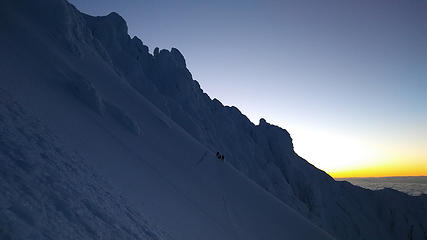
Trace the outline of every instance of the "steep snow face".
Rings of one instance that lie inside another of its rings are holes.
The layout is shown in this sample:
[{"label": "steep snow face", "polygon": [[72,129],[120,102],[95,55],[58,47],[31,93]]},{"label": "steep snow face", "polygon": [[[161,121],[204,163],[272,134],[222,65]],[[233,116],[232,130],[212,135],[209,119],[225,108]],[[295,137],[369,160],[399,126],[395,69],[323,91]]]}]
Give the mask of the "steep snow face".
[{"label": "steep snow face", "polygon": [[[404,239],[410,234],[416,234],[420,238],[427,235],[426,230],[425,209],[426,197],[412,198],[396,193],[387,201],[379,200],[384,193],[365,191],[351,185],[336,182],[325,173],[317,169],[293,152],[292,140],[288,132],[261,119],[259,125],[252,124],[237,108],[224,106],[216,99],[212,100],[202,91],[198,83],[192,77],[186,66],[181,53],[174,48],[170,51],[155,49],[152,56],[146,47],[141,47],[141,42],[135,37],[131,40],[128,36],[121,48],[106,48],[110,55],[119,57],[112,57],[113,64],[132,86],[200,142],[214,152],[218,151],[225,155],[226,161],[264,188],[314,222],[339,238],[346,239],[358,239],[362,237],[369,239],[385,238],[390,239]],[[383,215],[378,213],[382,211],[395,211],[396,203],[403,200],[411,202],[411,205],[402,204],[401,209],[408,220],[397,226],[389,222],[398,222],[401,215],[391,214],[385,220]],[[107,24],[107,17],[96,18],[99,26]],[[109,38],[99,35],[94,31],[94,38],[99,38],[101,42]],[[93,22],[93,17],[85,16],[89,23]],[[128,49],[126,53],[115,49]],[[145,49],[142,51],[135,51],[135,49]],[[123,58],[125,54],[132,57]]]},{"label": "steep snow face", "polygon": [[[94,38],[104,44],[117,70],[134,88],[148,99],[201,143],[213,152],[218,151],[225,155],[225,160],[265,189],[338,238],[343,239],[405,239],[409,236],[420,239],[427,236],[426,213],[426,197],[413,198],[399,193],[390,193],[391,198],[385,201],[383,191],[375,192],[363,190],[348,184],[335,182],[330,176],[319,170],[297,155],[293,150],[292,140],[288,132],[261,119],[259,125],[252,124],[237,108],[224,106],[216,99],[212,100],[203,92],[186,67],[182,54],[176,48],[170,51],[155,49],[153,55],[149,54],[147,49],[135,36],[132,40],[127,36],[120,47],[108,47],[106,40],[113,37],[97,33],[96,29],[109,24],[109,16],[96,18],[85,16],[94,34]],[[395,212],[398,203],[406,201],[411,204],[400,204],[401,215],[389,214],[385,217],[384,212]],[[109,31],[107,33],[115,33],[119,31]],[[113,23],[110,27],[117,26]]]},{"label": "steep snow face", "polygon": [[[8,0],[0,2],[0,51],[1,99],[7,99],[0,105],[1,153],[0,191],[8,194],[1,197],[0,222],[0,235],[17,239],[40,238],[107,239],[284,239],[333,239],[330,235],[240,173],[232,165],[219,161],[212,152],[162,112],[168,109],[169,99],[151,81],[157,75],[154,56],[144,56],[146,49],[138,38],[130,39],[126,34],[125,22],[115,14],[104,17],[94,18],[79,13],[71,6],[60,0],[46,0],[38,5],[31,0]],[[166,65],[172,64],[183,74],[189,74],[184,59],[178,50],[166,51],[158,51],[158,59]],[[159,109],[140,92],[152,85],[151,97],[158,96]],[[27,119],[39,119],[41,125],[46,125],[52,134],[45,133],[31,123],[26,124]],[[8,96],[12,96],[28,114],[17,113]],[[47,13],[52,9],[61,12],[61,16]],[[28,6],[37,8],[37,12],[27,10]],[[76,36],[68,37],[70,31],[75,31]],[[67,24],[56,24],[68,18]],[[141,67],[151,61],[153,66]],[[44,21],[34,20],[43,15]]]},{"label": "steep snow face", "polygon": [[[177,49],[167,50],[155,49],[152,56],[139,38],[129,38],[125,21],[115,13],[102,17],[93,17],[80,13],[72,6],[61,0],[32,1],[28,0],[0,1],[0,62],[1,86],[9,91],[33,114],[44,122],[72,149],[84,156],[83,160],[124,196],[137,211],[144,212],[176,239],[329,239],[328,235],[305,220],[301,214],[340,239],[424,239],[427,235],[426,196],[415,198],[393,191],[370,191],[336,181],[294,153],[291,138],[288,132],[263,120],[257,126],[250,122],[237,108],[224,106],[216,99],[212,100],[203,92],[186,67],[185,59]],[[225,163],[218,161],[213,154],[218,151],[225,155]],[[54,8],[56,13],[47,13]]]},{"label": "steep snow face", "polygon": [[137,211],[126,203],[111,187],[94,174],[94,172],[77,153],[69,153],[58,141],[47,128],[26,113],[11,97],[0,89],[0,189],[2,193],[0,197],[0,239],[154,239],[170,239],[167,235],[150,226],[145,218]]}]

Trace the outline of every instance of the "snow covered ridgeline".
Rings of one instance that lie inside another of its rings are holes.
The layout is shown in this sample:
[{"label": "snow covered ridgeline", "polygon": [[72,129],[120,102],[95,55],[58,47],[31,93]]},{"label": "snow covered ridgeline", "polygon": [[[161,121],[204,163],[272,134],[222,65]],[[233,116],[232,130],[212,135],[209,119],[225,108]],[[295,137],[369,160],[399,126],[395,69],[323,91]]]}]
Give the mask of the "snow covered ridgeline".
[{"label": "snow covered ridgeline", "polygon": [[[176,48],[170,51],[155,49],[152,56],[139,39],[127,37],[125,21],[115,14],[111,14],[105,17],[86,17],[94,33],[94,37],[99,39],[111,58],[113,64],[131,85],[200,142],[214,152],[219,150],[225,154],[227,161],[261,186],[332,234],[341,239],[359,239],[363,237],[367,239],[406,239],[407,235],[418,239],[427,235],[425,217],[425,198],[411,198],[396,192],[390,200],[383,201],[385,193],[365,191],[344,183],[337,183],[326,174],[314,167],[294,153],[290,134],[278,127],[271,125],[262,119],[258,125],[252,124],[237,108],[224,106],[216,99],[212,100],[202,90],[186,67],[182,54]],[[116,28],[110,31],[101,31],[99,35],[97,29]],[[389,228],[397,222],[401,222],[400,227]],[[124,34],[120,37],[115,37],[111,32]],[[109,41],[114,38],[121,40],[117,41],[113,44]],[[110,25],[113,18],[116,22]],[[402,204],[407,201],[413,204]],[[396,211],[403,214],[395,214]]]},{"label": "snow covered ridgeline", "polygon": [[[299,218],[269,200],[271,196],[260,194],[256,188],[242,192],[238,189],[246,189],[248,183],[234,184],[242,180],[217,162],[211,153],[218,151],[225,154],[227,162],[282,201],[339,239],[423,239],[426,235],[426,198],[414,198],[392,191],[371,192],[345,183],[338,183],[294,153],[289,133],[262,120],[259,125],[252,124],[237,108],[224,106],[217,100],[212,100],[203,92],[186,67],[182,54],[176,48],[170,51],[155,49],[152,55],[138,38],[129,38],[125,21],[115,13],[102,17],[93,17],[80,13],[64,1],[58,0],[34,1],[22,0],[0,2],[0,41],[2,86],[12,92],[25,107],[50,126],[68,145],[82,154],[91,166],[124,194],[139,209],[148,213],[177,238],[216,239],[279,239],[283,237],[313,239],[312,225],[300,223]],[[280,215],[253,210],[267,203],[271,204],[284,211],[275,211]],[[273,221],[271,229],[267,223],[255,228],[252,221],[265,223]],[[256,194],[260,195],[259,201],[245,202]],[[159,205],[159,196],[166,196],[174,202],[163,200]],[[290,217],[299,224],[297,228],[289,222]],[[184,226],[197,222],[197,229]],[[255,203],[260,206],[243,208]],[[138,182],[137,187],[130,183]]]},{"label": "snow covered ridgeline", "polygon": [[[40,238],[115,239],[155,239],[170,236],[174,239],[282,239],[286,237],[294,239],[332,239],[328,234],[262,189],[230,166],[216,159],[213,153],[168,117],[143,95],[132,85],[113,61],[114,52],[108,53],[116,46],[126,49],[122,44],[143,44],[135,40],[128,42],[125,37],[111,37],[111,47],[106,38],[98,40],[93,34],[103,32],[90,23],[90,17],[80,13],[67,3],[59,0],[31,1],[0,1],[0,63],[1,87],[28,112],[28,119],[39,119],[42,125],[46,125],[57,138],[45,142],[64,154],[59,156],[55,150],[46,159],[40,156],[45,150],[40,146],[19,137],[19,141],[32,148],[35,153],[5,158],[3,163],[8,172],[0,172],[2,179],[9,179],[11,173],[17,181],[5,181],[0,190],[11,193],[10,197],[2,200],[1,214],[6,214],[0,226],[2,237],[16,239]],[[112,14],[107,17],[112,24],[100,24],[100,28],[124,28],[119,16]],[[1,125],[5,130],[14,132],[20,121],[9,121]],[[18,165],[27,166],[37,162],[30,179]],[[44,179],[44,174],[53,175],[50,179],[55,185],[43,185],[36,179]],[[162,234],[146,224],[144,219],[152,225],[157,225],[169,234]],[[26,125],[21,132],[27,134],[39,131]],[[0,108],[1,113],[7,116],[16,117],[5,108]],[[174,64],[182,69],[182,59],[174,58]],[[14,142],[13,136],[4,134],[5,142]],[[149,88],[148,82],[139,85],[143,90]],[[19,226],[25,230],[21,232],[11,226]],[[157,89],[147,92],[155,96]],[[7,146],[0,146],[5,151],[10,151]],[[100,176],[104,181],[100,181],[92,175]],[[32,202],[20,201],[17,196]],[[168,53],[160,50],[158,56]],[[165,99],[159,98],[159,102],[166,103]],[[49,139],[48,135],[37,134]],[[139,217],[142,212],[147,218]],[[123,56],[125,62],[130,56]],[[128,53],[123,50],[116,54]],[[111,34],[116,32],[107,30]]]}]

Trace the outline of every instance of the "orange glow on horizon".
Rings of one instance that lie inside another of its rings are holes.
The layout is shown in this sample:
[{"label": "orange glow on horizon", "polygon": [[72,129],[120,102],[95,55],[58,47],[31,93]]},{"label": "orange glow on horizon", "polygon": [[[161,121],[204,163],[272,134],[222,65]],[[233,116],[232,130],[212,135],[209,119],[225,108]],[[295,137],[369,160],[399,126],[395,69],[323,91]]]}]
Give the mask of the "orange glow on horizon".
[{"label": "orange glow on horizon", "polygon": [[414,164],[405,166],[400,162],[399,164],[395,163],[392,163],[388,165],[382,165],[367,167],[363,167],[352,169],[345,169],[333,171],[328,171],[326,172],[334,178],[366,177],[380,177],[403,176],[427,176],[427,160]]},{"label": "orange glow on horizon", "polygon": [[405,134],[401,134],[400,138],[394,137],[387,137],[385,140],[383,136],[363,134],[353,134],[337,131],[334,129],[324,129],[320,130],[301,126],[292,126],[294,148],[296,153],[318,168],[323,170],[335,178],[366,177],[416,176],[427,176],[427,147],[426,143],[418,132],[412,132]]}]

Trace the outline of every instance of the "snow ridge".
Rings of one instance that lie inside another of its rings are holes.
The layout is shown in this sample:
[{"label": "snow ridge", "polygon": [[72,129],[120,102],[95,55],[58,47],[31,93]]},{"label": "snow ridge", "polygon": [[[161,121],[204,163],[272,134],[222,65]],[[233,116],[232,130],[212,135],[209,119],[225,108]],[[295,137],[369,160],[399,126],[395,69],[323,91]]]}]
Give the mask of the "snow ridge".
[{"label": "snow ridge", "polygon": [[[237,108],[224,106],[216,99],[212,100],[205,94],[186,67],[185,62],[180,52],[174,48],[169,51],[156,49],[153,55],[149,54],[146,48],[137,59],[146,59],[137,64],[133,58],[117,58],[118,69],[134,87],[194,137],[213,151],[224,151],[227,161],[268,191],[335,236],[340,239],[359,239],[362,235],[367,239],[406,239],[407,234],[415,232],[420,239],[427,236],[425,214],[426,197],[414,198],[396,193],[388,200],[384,200],[382,191],[375,192],[360,190],[352,185],[336,182],[324,172],[319,170],[297,155],[293,150],[292,140],[289,133],[285,130],[270,124],[264,119],[260,120],[259,125],[252,124]],[[386,217],[376,212],[391,211],[398,206],[394,202],[400,202],[404,199],[412,204],[402,204],[399,210],[403,215],[392,214]],[[139,81],[151,85],[146,89],[138,88]],[[135,51],[130,50],[129,55],[138,55]],[[390,222],[402,222],[398,227]],[[361,201],[356,203],[353,194]],[[129,66],[135,66],[134,70],[129,70]],[[126,43],[131,43],[134,38]],[[126,68],[120,67],[126,64]]]},{"label": "snow ridge", "polygon": [[[152,55],[140,39],[128,36],[126,22],[115,12],[107,16],[95,17],[81,13],[64,0],[33,1],[29,0],[6,0],[0,2],[0,62],[1,86],[12,94],[31,113],[45,123],[72,149],[84,156],[81,160],[94,169],[82,167],[77,170],[102,176],[129,201],[130,208],[149,215],[176,239],[281,239],[285,237],[307,239],[332,239],[329,235],[311,224],[306,218],[338,239],[425,239],[427,235],[427,196],[412,197],[393,190],[372,191],[356,187],[346,182],[338,182],[297,155],[293,150],[292,139],[288,132],[261,119],[257,126],[236,108],[225,106],[216,99],[211,99],[200,87],[187,68],[183,55],[175,48],[168,50],[155,48]],[[118,225],[127,221],[126,209],[109,206],[106,214],[118,215]],[[87,197],[84,189],[76,192],[84,198],[106,195],[98,184],[98,191]],[[96,233],[108,231],[111,220],[94,227]],[[213,153],[218,151],[225,155],[225,163],[217,161]],[[1,188],[17,191],[19,185],[9,182]],[[87,214],[99,218],[90,206],[82,205]],[[87,177],[78,175],[64,177],[64,182]],[[81,237],[94,238],[93,233],[84,232]],[[59,188],[47,188],[45,192],[59,192]],[[99,207],[103,205],[94,198],[93,205]],[[74,183],[64,184],[69,189],[74,189]],[[79,183],[88,186],[96,180]],[[4,129],[13,129],[13,125],[5,124]],[[2,107],[1,112],[8,116],[8,110]],[[152,233],[151,240],[162,234]],[[20,221],[7,218],[6,223]],[[142,219],[135,222],[145,227]],[[69,231],[79,232],[80,226]],[[10,156],[10,162],[20,156]],[[34,231],[45,232],[37,226]],[[60,196],[61,202],[68,197]],[[126,231],[118,234],[126,236]],[[9,176],[2,172],[2,177]]]},{"label": "snow ridge", "polygon": [[[409,233],[420,239],[427,237],[426,206],[426,197],[413,198],[399,193],[390,193],[390,199],[385,200],[383,191],[371,191],[363,190],[351,185],[335,181],[323,171],[319,170],[297,155],[293,150],[292,140],[288,132],[261,119],[258,125],[251,123],[237,108],[224,106],[216,99],[212,100],[203,91],[187,69],[181,53],[173,47],[172,51],[155,49],[154,55],[148,54],[148,47],[142,47],[145,51],[134,51],[139,46],[131,44],[136,38],[128,38],[119,49],[127,48],[129,52],[117,54],[116,49],[106,48],[112,56],[121,55],[112,59],[119,72],[123,74],[128,82],[195,138],[211,150],[225,153],[226,160],[265,189],[335,236],[340,239],[358,239],[362,237],[369,239],[406,239]],[[386,212],[400,211],[402,215],[392,214],[382,215]],[[408,201],[412,204],[403,204],[398,207],[397,202]],[[95,32],[94,37],[103,41],[104,36],[98,36]],[[143,88],[139,87],[148,83],[149,87]],[[89,23],[92,17],[87,16]],[[396,226],[395,222],[402,223]]]}]

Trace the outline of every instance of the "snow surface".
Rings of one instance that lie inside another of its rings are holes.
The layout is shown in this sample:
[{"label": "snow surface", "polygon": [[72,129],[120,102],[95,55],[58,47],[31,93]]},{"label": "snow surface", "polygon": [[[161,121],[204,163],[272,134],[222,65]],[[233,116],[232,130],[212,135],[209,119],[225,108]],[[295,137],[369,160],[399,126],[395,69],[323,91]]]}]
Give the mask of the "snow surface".
[{"label": "snow surface", "polygon": [[[43,152],[40,146],[24,137],[1,136],[6,145],[0,147],[7,152],[10,144],[22,155],[20,163],[15,155],[4,155],[1,160],[2,177],[7,179],[11,173],[21,180],[0,185],[2,191],[11,193],[2,203],[0,213],[6,216],[0,226],[0,234],[23,240],[32,233],[57,238],[61,234],[87,239],[112,237],[113,226],[117,226],[117,235],[123,238],[172,239],[331,239],[340,239],[427,239],[427,196],[412,197],[393,190],[372,191],[356,187],[346,182],[336,182],[329,176],[298,156],[293,150],[292,140],[288,132],[261,119],[258,125],[251,123],[237,108],[224,106],[216,99],[212,100],[204,93],[187,68],[184,57],[177,49],[165,50],[155,49],[152,55],[138,38],[128,36],[126,23],[116,12],[102,17],[93,17],[79,12],[73,6],[62,0],[2,0],[0,5],[0,92],[4,101],[16,101],[34,121],[38,121],[57,137],[52,138],[25,124],[18,132],[19,121],[1,121],[1,127],[16,135],[34,132],[44,137],[49,146],[56,146],[65,156],[53,152],[50,161],[42,157],[33,157],[18,146],[28,145],[36,152]],[[42,179],[45,172],[65,172],[53,179],[59,185],[52,187],[37,183],[26,176],[21,166],[34,161],[41,167],[35,168],[34,178]],[[55,195],[44,204],[36,204],[33,210],[26,208],[25,202],[16,201],[21,196],[42,203],[46,197],[32,191],[44,192]],[[84,214],[71,217],[55,208],[56,200],[62,209],[81,208]],[[18,236],[16,228],[4,227],[21,224],[29,232]],[[41,227],[38,223],[44,221],[43,214],[56,216]],[[0,111],[1,115],[14,117],[4,104]],[[86,229],[85,215],[97,220]],[[214,155],[218,151],[225,155],[225,162],[219,161]],[[76,171],[68,173],[68,162]],[[63,192],[76,192],[76,194],[58,194]],[[36,190],[28,191],[29,186]]]},{"label": "snow surface", "polygon": [[38,121],[29,116],[8,94],[0,90],[0,187],[1,191],[0,200],[1,205],[0,218],[0,239],[170,239],[166,234],[150,226],[145,218],[135,211],[99,177],[94,175],[94,170],[87,166],[79,153],[67,153],[54,135]]}]

